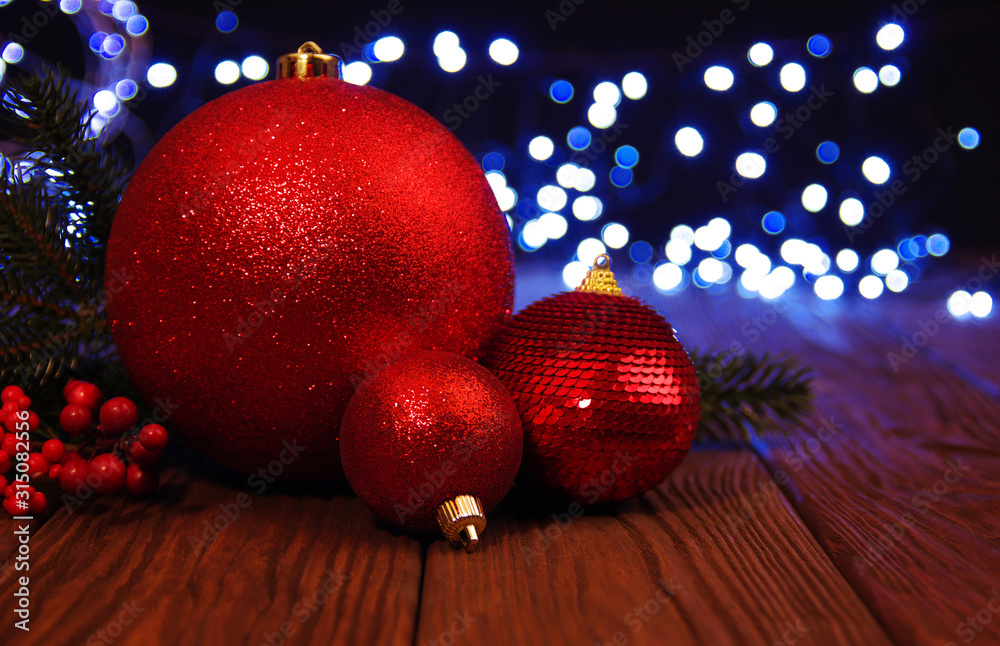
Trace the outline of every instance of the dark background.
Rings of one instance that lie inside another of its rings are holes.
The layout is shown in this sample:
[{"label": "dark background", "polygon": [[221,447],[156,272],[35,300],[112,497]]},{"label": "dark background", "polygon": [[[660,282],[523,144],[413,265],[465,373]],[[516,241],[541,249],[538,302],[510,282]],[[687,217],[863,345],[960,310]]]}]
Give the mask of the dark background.
[{"label": "dark background", "polygon": [[[401,95],[441,119],[448,108],[474,90],[479,74],[493,74],[503,85],[456,133],[478,158],[491,151],[524,157],[528,139],[542,133],[559,141],[573,125],[585,125],[590,91],[601,80],[617,81],[629,70],[643,71],[651,84],[648,97],[621,107],[618,121],[629,126],[617,143],[635,144],[642,156],[632,188],[605,196],[605,216],[592,223],[571,222],[569,235],[534,255],[566,263],[580,238],[599,235],[601,225],[612,219],[628,224],[633,240],[646,239],[661,250],[672,226],[681,222],[696,226],[719,214],[733,222],[734,238],[761,240],[760,215],[777,208],[790,219],[786,234],[829,240],[828,252],[847,245],[835,210],[840,198],[853,189],[866,204],[874,200],[873,187],[860,175],[861,160],[873,153],[890,159],[896,179],[905,160],[932,144],[939,128],[976,127],[983,143],[971,152],[953,146],[855,246],[861,252],[887,246],[908,235],[946,231],[955,247],[982,249],[1000,242],[993,203],[999,162],[993,148],[999,59],[995,46],[1000,10],[996,3],[943,1],[808,3],[750,1],[744,12],[731,0],[663,4],[604,0],[562,1],[574,11],[552,29],[545,11],[559,11],[560,1],[440,4],[426,0],[401,0],[404,8],[378,35],[400,35],[408,50],[399,62],[377,65],[371,84]],[[213,22],[226,0],[139,1],[139,10],[149,18],[154,61],[168,61],[178,69],[178,82],[136,107],[135,114],[148,126],[148,137],[136,143],[139,153],[199,105],[248,82],[221,87],[212,77],[216,62],[258,54],[270,61],[312,39],[334,54],[388,4],[382,0],[349,3],[237,1],[238,30],[222,35]],[[771,132],[740,122],[751,105],[765,99],[776,102],[780,115],[802,104],[805,94],[791,95],[777,85],[778,68],[792,59],[807,67],[809,85],[822,83],[835,94],[769,162],[766,176],[723,203],[715,183],[729,176],[735,155],[760,145]],[[61,60],[78,76],[83,73],[84,46],[66,17],[45,31],[31,47],[50,60]],[[737,19],[681,74],[671,58],[727,8]],[[441,72],[430,49],[434,35],[445,28],[457,32],[468,55],[468,66],[456,75]],[[862,96],[851,84],[852,71],[863,64],[877,69],[890,62],[904,70],[901,84]],[[878,26],[904,7],[915,11],[905,20],[906,42],[894,52],[880,51],[873,39]],[[706,136],[706,152],[691,160],[678,155],[672,136],[682,125],[696,125]],[[819,214],[807,214],[797,202],[802,186],[818,180],[830,189],[829,205]],[[706,89],[701,74],[711,64],[725,64],[736,72],[736,85],[724,94]],[[521,56],[512,67],[500,67],[485,54],[490,41],[503,35],[518,44]],[[562,107],[546,99],[545,90],[555,77],[573,81],[578,99]],[[553,181],[527,169],[504,168],[524,202],[533,192],[520,189]],[[775,63],[754,70],[746,61],[747,47],[763,39],[775,48]],[[842,150],[839,163],[823,168],[813,156],[817,142],[834,139]],[[833,54],[824,59],[809,57],[804,46],[808,37],[819,32],[833,39]],[[20,0],[0,11],[5,26],[35,4]],[[610,164],[605,158],[590,166],[605,182]]]}]

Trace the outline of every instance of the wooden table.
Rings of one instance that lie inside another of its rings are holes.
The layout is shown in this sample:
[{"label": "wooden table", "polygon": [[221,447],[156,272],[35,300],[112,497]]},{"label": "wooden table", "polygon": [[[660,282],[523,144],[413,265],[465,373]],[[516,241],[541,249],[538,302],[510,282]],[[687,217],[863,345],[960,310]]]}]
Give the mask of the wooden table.
[{"label": "wooden table", "polygon": [[[688,291],[670,298],[625,285],[664,312],[688,347],[743,345],[750,350],[791,350],[815,368],[816,408],[808,423],[766,429],[752,442],[699,446],[667,481],[638,499],[566,522],[566,505],[544,503],[517,489],[491,517],[484,540],[476,554],[455,551],[442,542],[424,542],[381,525],[345,487],[272,487],[259,496],[236,477],[197,461],[166,469],[161,495],[147,503],[112,498],[54,514],[31,531],[31,634],[14,629],[12,607],[20,573],[13,570],[14,523],[0,520],[0,644],[287,644],[580,644],[852,644],[1000,644],[1000,328],[996,320],[931,323],[952,288],[978,271],[974,261],[947,280],[923,282],[908,293],[865,303],[853,298],[826,304],[805,293],[780,304]],[[521,305],[559,287],[526,271],[518,275]],[[887,353],[904,354],[902,337],[918,342],[917,353],[894,366]]]}]

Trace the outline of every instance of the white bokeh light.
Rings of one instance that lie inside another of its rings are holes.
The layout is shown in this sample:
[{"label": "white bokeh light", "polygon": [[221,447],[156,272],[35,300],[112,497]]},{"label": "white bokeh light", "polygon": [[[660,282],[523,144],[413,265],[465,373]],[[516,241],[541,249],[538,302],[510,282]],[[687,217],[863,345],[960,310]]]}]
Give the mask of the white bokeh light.
[{"label": "white bokeh light", "polygon": [[438,57],[438,62],[441,68],[448,73],[455,73],[463,69],[467,61],[467,54],[460,46],[453,49],[448,50]]},{"label": "white bokeh light", "polygon": [[989,294],[983,291],[972,293],[969,311],[974,316],[978,318],[985,318],[991,313],[993,305],[993,299]]},{"label": "white bokeh light", "polygon": [[545,136],[537,136],[529,142],[528,150],[531,157],[539,161],[547,160],[554,153],[554,144],[552,140]]},{"label": "white bokeh light", "polygon": [[878,78],[882,84],[891,87],[897,85],[901,79],[901,72],[895,65],[885,65],[878,71]]},{"label": "white bokeh light", "polygon": [[643,98],[647,92],[648,88],[648,84],[644,75],[638,72],[630,72],[623,77],[622,84],[622,90],[625,96],[633,100],[637,100]]},{"label": "white bokeh light", "polygon": [[734,80],[734,76],[731,70],[725,67],[719,66],[712,66],[707,69],[704,74],[704,81],[707,87],[716,91],[725,91],[732,87]]},{"label": "white bokeh light", "polygon": [[556,180],[559,185],[564,188],[572,188],[575,182],[576,175],[580,169],[575,164],[567,163],[559,166],[556,173]]},{"label": "white bokeh light", "polygon": [[690,244],[683,240],[677,239],[671,239],[666,245],[665,250],[666,256],[671,262],[681,266],[687,264],[692,258],[692,252]]},{"label": "white bokeh light", "polygon": [[563,237],[568,230],[568,223],[565,217],[558,214],[546,212],[538,220],[546,234],[547,238],[555,240]]},{"label": "white bokeh light", "polygon": [[675,138],[675,144],[680,152],[684,155],[690,157],[698,155],[703,149],[703,141],[702,137],[698,131],[691,127],[684,127],[677,131]]},{"label": "white bokeh light", "polygon": [[344,81],[357,85],[365,85],[371,80],[372,74],[372,69],[368,64],[362,61],[355,61],[343,67],[342,73],[342,77]]},{"label": "white bokeh light", "polygon": [[855,198],[847,198],[841,202],[839,209],[839,216],[842,222],[849,226],[855,226],[862,222],[864,218],[864,206],[861,201]]},{"label": "white bokeh light", "polygon": [[268,76],[269,66],[266,60],[259,56],[254,55],[246,57],[241,64],[241,70],[244,76],[252,80],[261,80]]},{"label": "white bokeh light", "polygon": [[827,191],[822,185],[816,184],[811,184],[804,189],[802,193],[801,200],[803,207],[810,212],[817,212],[823,209],[826,205],[828,196]]},{"label": "white bokeh light", "polygon": [[584,168],[580,168],[576,171],[572,188],[581,192],[586,192],[594,188],[596,184],[596,175],[590,169]]},{"label": "white bokeh light", "polygon": [[699,264],[697,270],[701,279],[709,283],[714,283],[720,280],[723,276],[723,263],[715,258],[710,257],[702,260]]},{"label": "white bokeh light", "polygon": [[504,38],[500,38],[493,41],[489,47],[489,55],[493,60],[502,65],[510,65],[517,61],[519,53],[517,46],[510,40]]},{"label": "white bokeh light", "polygon": [[589,271],[589,267],[582,262],[578,261],[574,261],[567,264],[563,269],[562,276],[564,283],[569,288],[574,289],[581,284]]},{"label": "white bokeh light", "polygon": [[880,48],[889,51],[895,49],[901,45],[905,37],[905,33],[903,29],[900,25],[893,23],[889,23],[880,28],[876,35],[876,42]]},{"label": "white bokeh light", "polygon": [[390,62],[400,59],[404,53],[405,47],[403,42],[400,38],[393,36],[389,36],[378,39],[375,43],[372,50],[375,58],[382,62]]},{"label": "white bokeh light", "polygon": [[602,240],[609,248],[616,249],[620,249],[628,243],[629,237],[629,231],[625,226],[619,223],[609,223],[602,229]]},{"label": "white bokeh light", "polygon": [[773,59],[773,50],[770,45],[761,42],[754,45],[749,49],[747,58],[752,65],[759,67],[768,65]]},{"label": "white bokeh light", "polygon": [[869,94],[873,92],[877,89],[879,82],[878,76],[872,68],[862,67],[855,71],[853,78],[853,83],[858,91],[865,94]]},{"label": "white bokeh light", "polygon": [[595,260],[600,254],[605,254],[607,250],[603,242],[595,238],[587,238],[580,242],[577,248],[577,256],[580,261],[589,267],[593,266]]},{"label": "white bokeh light", "polygon": [[868,275],[861,279],[858,286],[859,292],[863,297],[870,300],[877,298],[883,293],[884,287],[882,280],[878,276]]},{"label": "white bokeh light", "polygon": [[608,128],[613,125],[617,117],[616,109],[613,105],[601,103],[593,103],[588,110],[588,120],[595,128],[602,129]]},{"label": "white bokeh light", "polygon": [[240,66],[234,61],[230,60],[226,60],[221,62],[216,66],[214,74],[216,81],[222,84],[231,84],[235,82],[239,79],[241,72]]},{"label": "white bokeh light", "polygon": [[766,169],[766,162],[763,156],[756,153],[743,153],[737,157],[735,164],[736,171],[742,176],[747,178],[754,179],[761,177],[764,173]]},{"label": "white bokeh light", "polygon": [[871,261],[872,271],[880,276],[884,276],[896,269],[899,265],[899,257],[896,252],[890,249],[882,249],[873,254]]},{"label": "white bokeh light", "polygon": [[444,56],[449,52],[459,47],[460,43],[459,37],[453,32],[449,31],[442,31],[434,39],[432,48],[434,55],[440,58]]},{"label": "white bokeh light", "polygon": [[539,189],[536,196],[536,201],[539,207],[544,210],[553,212],[558,211],[565,207],[567,203],[567,194],[562,188],[552,185],[546,185]]},{"label": "white bokeh light", "polygon": [[535,249],[539,248],[545,244],[548,240],[544,226],[539,220],[531,220],[525,224],[522,233],[524,244],[530,248]]},{"label": "white bokeh light", "polygon": [[658,265],[653,273],[653,281],[655,286],[661,290],[668,291],[678,287],[683,279],[683,270],[675,264],[669,262]]},{"label": "white bokeh light", "polygon": [[146,78],[150,85],[157,88],[163,88],[171,85],[177,80],[177,73],[175,68],[171,65],[167,63],[157,63],[152,65],[148,68]]},{"label": "white bokeh light", "polygon": [[603,207],[602,203],[598,198],[591,196],[582,196],[577,198],[573,201],[572,210],[574,217],[582,221],[590,221],[599,217],[602,213]]},{"label": "white bokeh light", "polygon": [[824,300],[834,300],[838,298],[843,294],[844,288],[844,283],[839,277],[831,275],[826,275],[818,278],[814,284],[814,290],[817,296]]},{"label": "white bokeh light", "polygon": [[765,101],[756,104],[751,108],[750,115],[751,122],[758,127],[765,127],[773,123],[777,115],[777,110],[775,104]]},{"label": "white bokeh light", "polygon": [[613,107],[619,105],[621,98],[621,92],[616,84],[606,81],[598,84],[593,91],[593,95],[595,103],[612,106]]},{"label": "white bokeh light", "polygon": [[850,273],[856,270],[861,262],[859,256],[854,250],[848,249],[844,249],[839,252],[836,257],[836,263],[838,268],[843,272]]},{"label": "white bokeh light", "polygon": [[972,295],[968,292],[964,290],[958,290],[949,297],[947,303],[947,307],[950,313],[956,317],[962,317],[970,313],[972,302]]},{"label": "white bokeh light", "polygon": [[781,68],[779,79],[782,86],[786,91],[793,92],[797,92],[803,89],[806,83],[806,73],[804,68],[800,65],[796,63],[788,63]]},{"label": "white bokeh light", "polygon": [[909,277],[905,272],[899,269],[896,269],[891,271],[886,275],[885,282],[887,288],[894,292],[901,292],[906,289],[909,283]]},{"label": "white bokeh light", "polygon": [[891,174],[890,168],[887,162],[881,158],[876,156],[870,156],[862,163],[862,171],[867,180],[875,184],[883,184],[888,180]]}]

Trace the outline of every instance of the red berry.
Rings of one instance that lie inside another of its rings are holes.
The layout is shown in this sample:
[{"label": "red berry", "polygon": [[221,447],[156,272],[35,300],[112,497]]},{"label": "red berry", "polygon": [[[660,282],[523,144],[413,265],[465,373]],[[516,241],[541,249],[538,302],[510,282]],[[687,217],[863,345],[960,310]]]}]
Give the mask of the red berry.
[{"label": "red berry", "polygon": [[28,465],[28,474],[30,478],[40,478],[46,475],[51,465],[49,463],[41,453],[34,452],[30,454],[27,461]]},{"label": "red berry", "polygon": [[93,470],[98,476],[100,480],[95,489],[100,495],[110,495],[121,491],[125,484],[127,474],[124,462],[111,452],[95,456],[90,463]]},{"label": "red berry", "polygon": [[129,447],[129,454],[130,462],[136,464],[148,467],[154,467],[159,460],[160,456],[160,452],[149,451],[139,440],[132,443]]},{"label": "red berry", "polygon": [[158,472],[154,469],[136,464],[128,465],[125,487],[128,494],[134,497],[141,498],[147,497],[156,490],[159,485],[159,477]]},{"label": "red berry", "polygon": [[130,429],[138,420],[137,406],[129,399],[124,397],[116,397],[105,402],[100,410],[100,423],[104,433],[113,436],[121,435]]},{"label": "red berry", "polygon": [[4,419],[11,413],[18,412],[20,409],[16,402],[10,401],[12,402],[5,402],[0,409],[0,419]]},{"label": "red berry", "polygon": [[73,459],[65,464],[59,474],[59,485],[64,492],[74,495],[83,496],[92,489],[87,481],[89,474],[93,480],[91,464],[85,460],[79,459]]},{"label": "red berry", "polygon": [[139,435],[139,441],[144,448],[152,452],[160,452],[166,446],[168,438],[166,430],[161,425],[155,424],[150,424],[143,427]]},{"label": "red berry", "polygon": [[31,400],[26,396],[22,396],[14,400],[20,408],[22,410],[29,410],[31,405]]},{"label": "red berry", "polygon": [[12,434],[18,431],[18,425],[20,424],[23,428],[28,419],[29,418],[21,419],[21,413],[10,413],[3,419],[3,426]]},{"label": "red berry", "polygon": [[27,421],[28,425],[28,429],[31,433],[37,430],[40,424],[40,419],[38,415],[33,411],[28,411],[28,417]]},{"label": "red berry", "polygon": [[4,489],[4,497],[15,497],[17,490],[28,490],[29,495],[33,495],[35,491],[34,487],[30,485],[26,485],[15,482],[8,485]]},{"label": "red berry", "polygon": [[64,387],[62,393],[64,400],[68,400],[69,394],[76,384],[82,383],[81,381],[73,378],[68,380],[68,381]]},{"label": "red berry", "polygon": [[44,442],[42,449],[42,453],[46,460],[53,463],[58,463],[62,457],[65,451],[65,445],[61,440],[53,438]]},{"label": "red berry", "polygon": [[17,436],[13,433],[8,433],[3,436],[3,438],[0,442],[0,451],[3,451],[11,459],[17,452]]},{"label": "red berry", "polygon": [[97,412],[100,406],[103,401],[103,397],[100,391],[95,385],[81,381],[74,385],[66,398],[67,404],[76,404],[88,409],[93,413]]},{"label": "red berry", "polygon": [[55,464],[50,467],[48,474],[48,477],[52,480],[57,480],[60,473],[62,469],[62,465],[58,464]]},{"label": "red berry", "polygon": [[47,500],[44,494],[40,492],[36,492],[29,500],[29,511],[33,514],[40,514],[45,511],[47,504]]},{"label": "red berry", "polygon": [[8,472],[13,466],[13,460],[7,452],[0,450],[0,474]]},{"label": "red berry", "polygon": [[24,396],[23,390],[17,386],[12,385],[4,388],[0,393],[0,400],[4,403],[15,401],[19,398]]},{"label": "red berry", "polygon": [[5,486],[3,491],[3,495],[6,499],[14,496],[16,491],[15,487],[16,486],[12,483]]},{"label": "red berry", "polygon": [[23,516],[28,513],[28,509],[20,509],[18,506],[18,501],[13,497],[4,498],[2,505],[4,510],[5,510],[12,516]]},{"label": "red berry", "polygon": [[5,489],[8,485],[6,478],[2,475],[0,475],[0,490],[1,490]]},{"label": "red berry", "polygon": [[60,415],[60,426],[71,436],[75,437],[88,432],[91,428],[93,420],[92,412],[87,408],[83,406],[75,404],[70,404],[64,407]]}]

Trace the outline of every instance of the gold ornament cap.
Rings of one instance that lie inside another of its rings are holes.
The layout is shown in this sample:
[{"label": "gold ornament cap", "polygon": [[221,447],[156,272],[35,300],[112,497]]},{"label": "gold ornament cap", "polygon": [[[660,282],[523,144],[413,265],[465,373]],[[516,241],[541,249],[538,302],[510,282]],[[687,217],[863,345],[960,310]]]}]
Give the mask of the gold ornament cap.
[{"label": "gold ornament cap", "polygon": [[601,254],[595,258],[593,267],[588,272],[583,282],[573,291],[597,293],[620,296],[624,295],[610,269],[611,263],[610,257],[606,254]]},{"label": "gold ornament cap", "polygon": [[336,56],[324,54],[321,48],[314,42],[308,41],[301,46],[296,53],[287,54],[278,58],[276,63],[277,79],[292,78],[304,79],[324,77],[341,79],[341,59]]},{"label": "gold ornament cap", "polygon": [[470,553],[476,550],[479,540],[479,536],[484,530],[486,526],[486,520],[481,501],[476,497],[469,495],[458,495],[454,499],[446,501],[439,506],[437,512],[437,519],[445,538],[455,546],[464,546],[465,551]]}]

